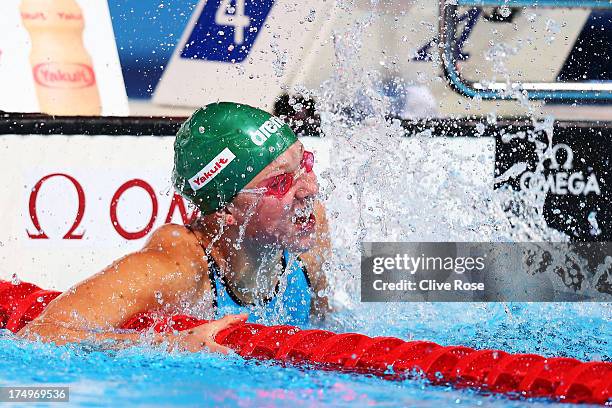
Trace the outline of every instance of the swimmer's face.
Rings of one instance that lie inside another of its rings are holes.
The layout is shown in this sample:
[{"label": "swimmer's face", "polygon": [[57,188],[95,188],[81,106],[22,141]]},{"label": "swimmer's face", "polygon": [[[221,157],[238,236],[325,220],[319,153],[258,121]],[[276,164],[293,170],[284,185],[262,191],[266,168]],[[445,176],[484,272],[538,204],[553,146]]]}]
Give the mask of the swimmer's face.
[{"label": "swimmer's face", "polygon": [[301,164],[304,153],[304,147],[301,142],[297,141],[279,157],[271,163],[248,184],[244,189],[262,189],[278,176],[286,174],[293,174],[293,183],[286,193],[281,196],[268,195],[263,192],[255,193],[241,193],[236,196],[230,208],[238,224],[246,224],[245,235],[262,243],[262,245],[271,244],[279,245],[292,251],[304,251],[309,249],[312,244],[316,221],[313,212],[314,199],[318,191],[318,182],[313,171],[307,172]]}]

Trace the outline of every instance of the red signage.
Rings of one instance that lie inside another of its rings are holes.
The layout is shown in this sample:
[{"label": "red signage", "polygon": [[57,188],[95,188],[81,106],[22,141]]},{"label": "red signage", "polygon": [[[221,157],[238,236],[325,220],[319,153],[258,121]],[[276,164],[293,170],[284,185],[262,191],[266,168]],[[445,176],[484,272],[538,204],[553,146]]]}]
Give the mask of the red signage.
[{"label": "red signage", "polygon": [[75,219],[67,233],[63,237],[63,239],[81,239],[84,234],[73,234],[80,224],[83,218],[85,210],[85,193],[80,183],[73,177],[69,175],[61,173],[53,173],[41,178],[35,185],[31,192],[29,200],[29,214],[37,233],[33,234],[26,230],[28,237],[32,239],[48,239],[39,222],[37,210],[37,201],[38,193],[44,182],[53,177],[63,177],[68,179],[76,189],[78,198],[78,209]]},{"label": "red signage", "polygon": [[[141,179],[132,179],[120,185],[110,199],[109,208],[109,221],[115,230],[122,238],[130,240],[141,239],[151,232],[159,213],[159,204],[157,195],[153,187],[147,182]],[[36,232],[31,232],[26,229],[27,236],[32,239],[49,239],[40,223],[38,216],[38,195],[41,188],[46,181],[54,177],[63,177],[69,180],[77,191],[78,209],[70,228],[61,238],[66,239],[83,239],[85,232],[79,233],[75,232],[82,222],[85,214],[86,202],[86,194],[80,182],[72,176],[64,173],[52,173],[41,178],[35,185],[30,194],[29,201],[29,214]],[[126,191],[135,187],[143,189],[151,200],[152,210],[147,225],[142,229],[135,231],[128,231],[120,223],[117,211],[119,201]],[[198,217],[199,212],[196,208],[188,215],[186,201],[178,193],[173,193],[164,222],[169,224],[177,210],[183,224],[188,224]]]},{"label": "red signage", "polygon": [[[158,208],[158,203],[157,198],[153,189],[146,181],[139,179],[132,179],[120,186],[113,196],[111,201],[110,210],[110,218],[113,226],[118,233],[124,238],[129,240],[140,239],[147,235],[152,229],[157,216]],[[117,207],[119,199],[124,192],[133,187],[139,187],[145,190],[148,194],[151,200],[152,206],[152,212],[148,224],[141,231],[130,232],[126,231],[120,224],[117,217]]]}]

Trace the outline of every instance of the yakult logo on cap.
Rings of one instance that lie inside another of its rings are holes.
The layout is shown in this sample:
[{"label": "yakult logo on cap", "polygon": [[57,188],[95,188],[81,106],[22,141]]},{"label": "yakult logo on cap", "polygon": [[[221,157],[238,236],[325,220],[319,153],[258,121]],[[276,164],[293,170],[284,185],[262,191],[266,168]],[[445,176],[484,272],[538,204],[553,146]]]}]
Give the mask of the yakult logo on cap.
[{"label": "yakult logo on cap", "polygon": [[195,192],[202,188],[207,184],[223,170],[236,156],[227,148],[226,148],[220,153],[194,176],[188,180],[191,187]]},{"label": "yakult logo on cap", "polygon": [[255,131],[251,133],[251,139],[256,145],[261,146],[269,137],[277,132],[285,123],[280,119],[273,116],[267,120]]}]

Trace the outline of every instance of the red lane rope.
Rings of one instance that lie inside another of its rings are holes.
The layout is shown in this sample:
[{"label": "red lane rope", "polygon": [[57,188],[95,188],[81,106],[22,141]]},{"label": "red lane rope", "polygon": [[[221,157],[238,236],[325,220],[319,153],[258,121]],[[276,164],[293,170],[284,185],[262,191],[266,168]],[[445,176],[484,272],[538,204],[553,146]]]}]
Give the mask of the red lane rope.
[{"label": "red lane rope", "polygon": [[[499,350],[477,350],[461,346],[443,346],[427,341],[406,341],[392,337],[371,337],[355,333],[338,334],[323,330],[305,330],[292,326],[266,326],[258,324],[245,323],[233,326],[218,333],[215,339],[217,343],[230,348],[243,357],[310,365],[318,368],[376,375],[387,379],[424,378],[435,384],[451,384],[457,387],[469,387],[489,392],[508,394],[512,396],[549,398],[563,402],[604,404],[612,402],[612,362],[584,362],[571,358],[556,357],[548,358],[534,354],[512,354]],[[60,292],[43,290],[32,284],[0,281],[0,327],[16,332],[39,315]],[[142,331],[152,329],[158,332],[182,331],[208,322],[185,315],[166,317],[150,313],[143,313],[130,318],[121,328]]]}]

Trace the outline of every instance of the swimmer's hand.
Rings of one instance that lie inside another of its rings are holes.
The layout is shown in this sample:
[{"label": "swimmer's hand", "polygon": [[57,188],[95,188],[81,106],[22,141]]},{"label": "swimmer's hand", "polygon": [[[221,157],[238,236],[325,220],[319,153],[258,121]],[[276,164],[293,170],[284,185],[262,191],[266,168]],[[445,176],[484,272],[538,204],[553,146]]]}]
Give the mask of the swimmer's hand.
[{"label": "swimmer's hand", "polygon": [[220,345],[215,342],[216,335],[221,331],[235,324],[244,323],[248,318],[248,314],[238,314],[234,315],[227,315],[220,319],[186,330],[180,332],[169,341],[172,348],[177,348],[182,351],[196,352],[205,351],[227,354],[232,351],[230,348]]}]

